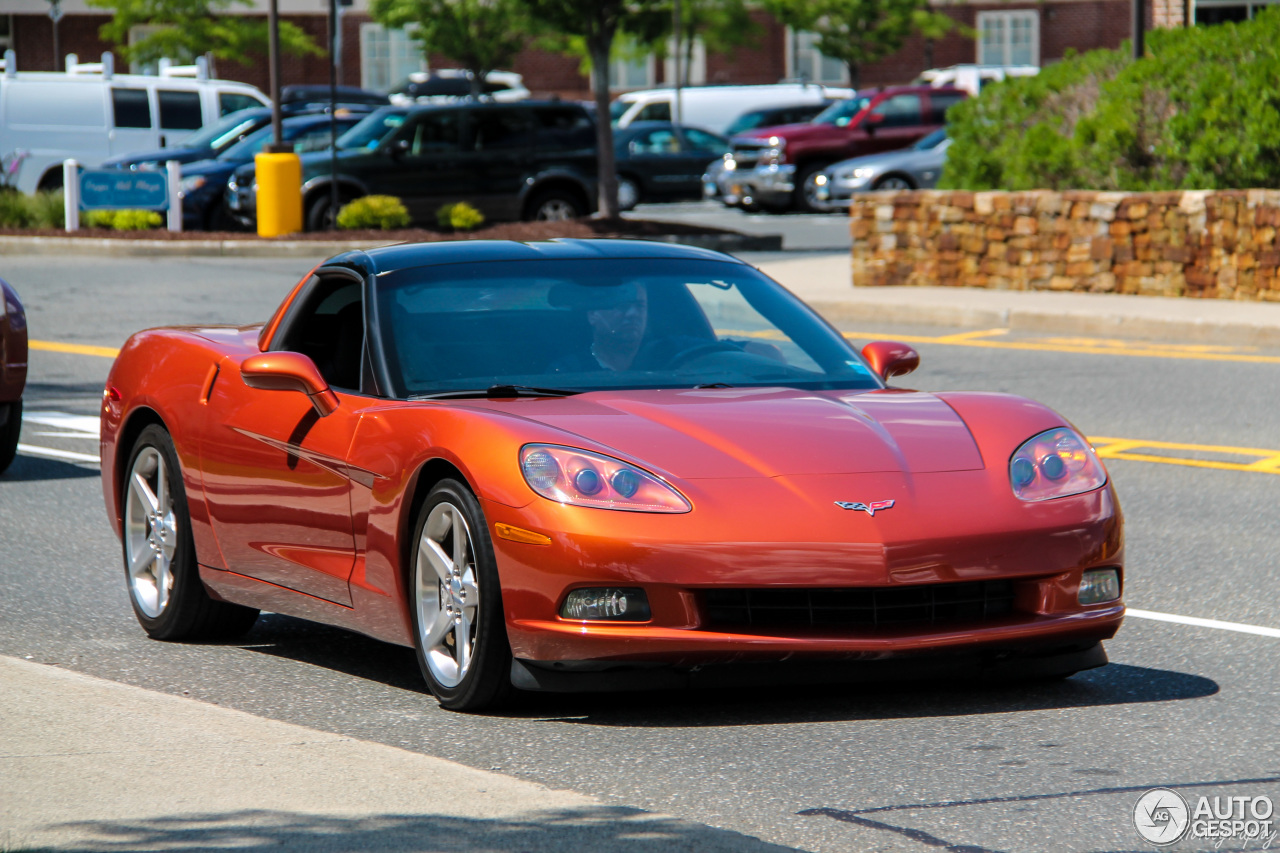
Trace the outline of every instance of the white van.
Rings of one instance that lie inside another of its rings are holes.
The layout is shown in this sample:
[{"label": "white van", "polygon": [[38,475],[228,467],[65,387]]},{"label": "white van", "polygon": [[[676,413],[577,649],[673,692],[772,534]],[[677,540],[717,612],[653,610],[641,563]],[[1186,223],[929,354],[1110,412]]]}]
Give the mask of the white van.
[{"label": "white van", "polygon": [[[702,86],[680,89],[680,123],[723,133],[736,118],[749,111],[766,107],[818,103],[833,99],[846,99],[853,96],[854,89],[802,83],[782,83],[770,85]],[[635,121],[675,121],[674,105],[675,90],[672,88],[628,92],[619,96],[611,103],[610,118],[615,127],[624,128]]]},{"label": "white van", "polygon": [[1033,76],[1039,73],[1039,67],[1031,65],[992,65],[960,64],[945,68],[933,69],[923,72],[915,82],[922,85],[928,85],[934,88],[945,87],[955,87],[967,91],[970,95],[977,96],[984,85],[1011,77],[1022,76]]},{"label": "white van", "polygon": [[270,105],[269,99],[254,86],[230,81],[208,79],[207,65],[172,67],[163,62],[160,75],[114,74],[112,54],[103,54],[102,63],[80,64],[74,54],[67,56],[67,72],[18,72],[14,52],[6,50],[0,82],[0,158],[24,152],[16,184],[24,193],[61,188],[63,160],[71,158],[92,169],[108,157],[172,145],[221,116],[241,109]]}]

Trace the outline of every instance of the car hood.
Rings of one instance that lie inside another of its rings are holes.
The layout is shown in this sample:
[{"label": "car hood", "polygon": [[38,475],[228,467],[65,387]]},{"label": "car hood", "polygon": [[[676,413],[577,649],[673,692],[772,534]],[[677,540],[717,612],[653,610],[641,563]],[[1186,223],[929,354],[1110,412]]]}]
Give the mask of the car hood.
[{"label": "car hood", "polygon": [[229,161],[216,159],[209,159],[195,162],[184,166],[182,170],[182,177],[203,176],[228,176],[241,166],[250,161],[242,160],[233,160]]},{"label": "car hood", "polygon": [[745,147],[763,145],[771,136],[778,136],[793,144],[797,142],[817,139],[844,138],[858,126],[850,125],[842,128],[834,125],[805,123],[754,129],[736,137],[732,141],[735,146],[741,145]]},{"label": "car hood", "polygon": [[598,444],[675,477],[689,479],[792,476],[796,475],[889,472],[924,473],[983,469],[983,459],[965,423],[949,405],[929,393],[893,391],[809,391],[774,388],[667,391],[594,392],[568,398],[475,403],[487,409],[498,410],[562,430],[566,445],[582,441]]},{"label": "car hood", "polygon": [[850,168],[864,167],[884,169],[895,168],[911,168],[919,164],[934,161],[942,162],[945,158],[945,150],[928,149],[924,150],[907,149],[862,156],[840,161],[826,168],[827,172]]},{"label": "car hood", "polygon": [[127,168],[135,164],[147,162],[154,162],[161,165],[169,160],[175,160],[183,164],[197,161],[213,156],[214,152],[211,148],[190,148],[174,147],[147,151],[135,152],[107,159],[101,164],[101,168]]}]

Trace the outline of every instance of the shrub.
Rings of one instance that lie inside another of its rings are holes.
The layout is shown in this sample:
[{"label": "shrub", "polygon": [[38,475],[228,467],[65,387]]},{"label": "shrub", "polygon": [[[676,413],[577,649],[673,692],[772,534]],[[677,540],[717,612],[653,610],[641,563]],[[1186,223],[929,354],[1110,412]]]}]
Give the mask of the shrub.
[{"label": "shrub", "polygon": [[61,191],[40,193],[30,196],[17,192],[0,192],[0,227],[13,228],[55,228],[64,225],[63,197]]},{"label": "shrub", "polygon": [[473,230],[483,224],[485,219],[482,213],[472,206],[465,202],[442,205],[436,213],[438,223],[441,228],[463,231]]},{"label": "shrub", "polygon": [[338,227],[345,230],[362,229],[376,229],[387,230],[407,227],[410,223],[408,211],[398,197],[384,195],[370,195],[355,200],[343,206],[339,211],[336,221]]},{"label": "shrub", "polygon": [[1023,190],[1036,188],[1124,190],[1219,189],[1278,186],[1280,181],[1280,92],[1273,81],[1280,78],[1280,9],[1266,9],[1249,22],[1149,32],[1146,57],[1134,62],[1129,48],[1071,56],[1031,77],[1013,78],[985,89],[980,97],[967,100],[949,112],[951,143],[942,188]]},{"label": "shrub", "polygon": [[127,210],[97,210],[85,212],[83,221],[86,226],[92,228],[107,228],[120,231],[146,230],[159,227],[164,224],[164,217],[158,211],[129,209]]}]

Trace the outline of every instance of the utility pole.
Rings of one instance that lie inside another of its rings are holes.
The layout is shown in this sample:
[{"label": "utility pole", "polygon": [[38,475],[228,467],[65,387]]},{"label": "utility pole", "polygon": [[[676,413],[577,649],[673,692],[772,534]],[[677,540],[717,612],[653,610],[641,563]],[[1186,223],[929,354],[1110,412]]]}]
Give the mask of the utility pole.
[{"label": "utility pole", "polygon": [[681,91],[682,82],[681,75],[681,45],[682,37],[681,4],[680,0],[673,0],[673,35],[674,39],[673,60],[673,66],[675,79],[674,84],[674,102],[673,121],[677,126],[682,124]]},{"label": "utility pole", "polygon": [[1145,53],[1145,0],[1132,0],[1132,32],[1133,56],[1135,60],[1142,59]]},{"label": "utility pole", "polygon": [[64,12],[60,4],[61,0],[49,0],[50,4],[48,15],[51,20],[52,28],[53,70],[58,71],[62,61],[60,49],[59,28],[59,23],[64,14]]}]

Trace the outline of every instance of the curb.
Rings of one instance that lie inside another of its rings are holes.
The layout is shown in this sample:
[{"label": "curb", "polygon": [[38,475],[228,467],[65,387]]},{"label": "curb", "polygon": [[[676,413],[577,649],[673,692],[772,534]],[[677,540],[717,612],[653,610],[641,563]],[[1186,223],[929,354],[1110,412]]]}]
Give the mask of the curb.
[{"label": "curb", "polygon": [[[347,251],[400,242],[379,243],[367,241],[227,240],[139,240],[103,238],[23,237],[0,236],[0,255],[28,254],[33,255],[90,255],[102,257],[246,257],[269,258],[324,258]],[[648,241],[677,244],[726,252],[767,252],[782,251],[782,235],[716,234],[666,234],[635,238]]]},{"label": "curb", "polygon": [[835,325],[861,324],[920,325],[952,327],[1005,328],[1016,331],[1089,336],[1109,336],[1231,346],[1280,347],[1280,326],[1208,321],[1191,321],[1111,313],[1091,315],[1010,308],[991,309],[941,305],[932,306],[813,301],[810,305]]}]

